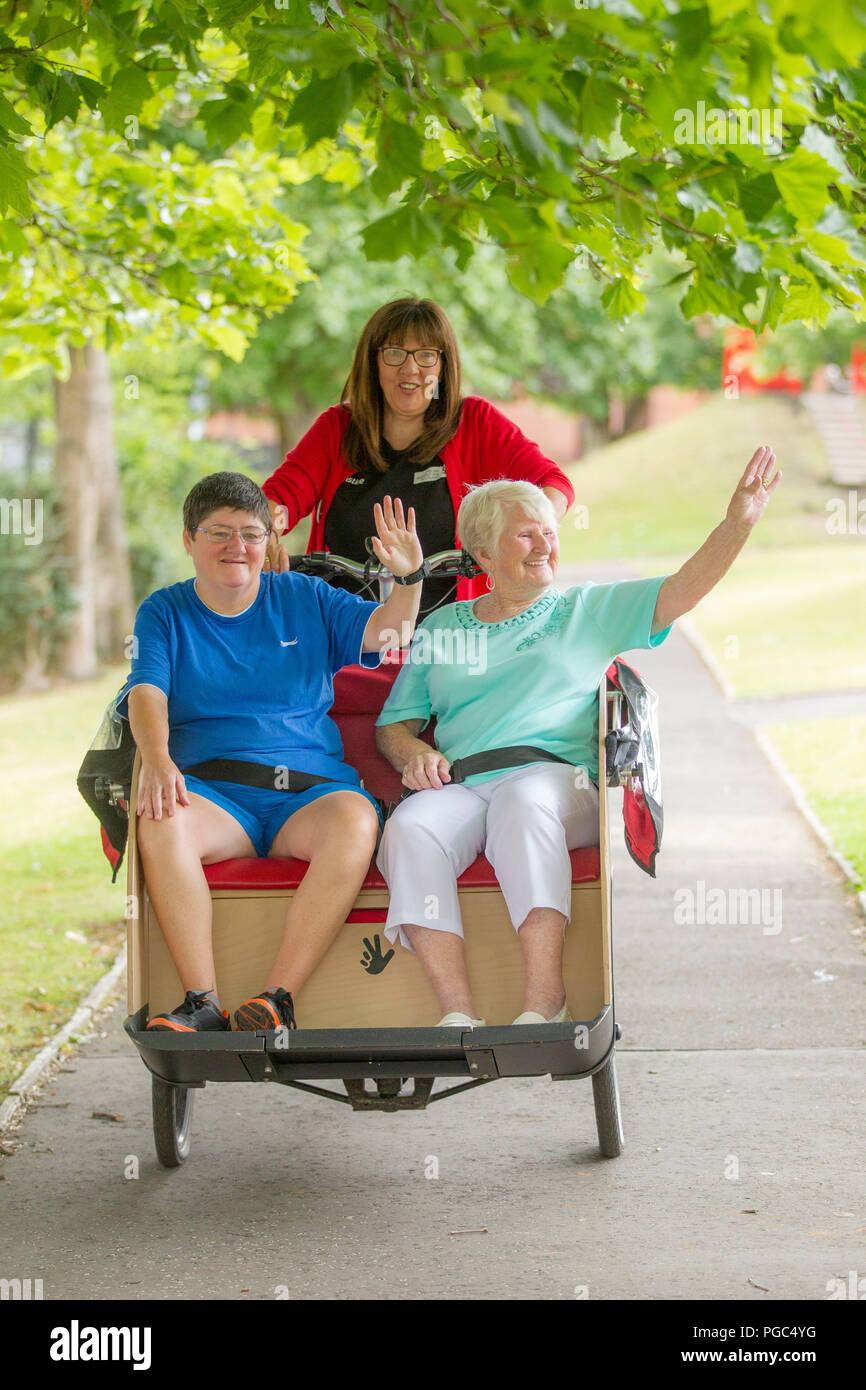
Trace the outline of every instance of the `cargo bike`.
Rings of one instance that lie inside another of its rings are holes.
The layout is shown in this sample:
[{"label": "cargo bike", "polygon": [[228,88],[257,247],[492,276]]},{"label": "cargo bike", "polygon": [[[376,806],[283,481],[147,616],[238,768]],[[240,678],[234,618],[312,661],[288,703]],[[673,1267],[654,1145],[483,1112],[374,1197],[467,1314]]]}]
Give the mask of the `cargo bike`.
[{"label": "cargo bike", "polygon": [[[571,851],[572,911],[564,946],[564,984],[572,1022],[514,1026],[507,1024],[522,1008],[522,955],[499,886],[483,854],[458,879],[468,969],[482,1017],[499,1021],[477,1028],[435,1027],[420,1021],[437,1018],[437,998],[414,954],[389,944],[381,932],[387,913],[388,889],[373,861],[340,934],[294,1002],[303,1026],[295,1030],[188,1033],[146,1031],[147,1018],[174,1005],[182,989],[155,914],[137,846],[134,814],[127,825],[128,1014],[123,1027],[151,1074],[154,1139],[158,1161],[168,1169],[182,1164],[190,1151],[194,1091],[211,1082],[260,1082],[287,1086],[363,1111],[423,1110],[429,1104],[508,1077],[550,1076],[559,1082],[591,1077],[600,1154],[609,1159],[622,1153],[623,1139],[614,1050],[621,1031],[615,1020],[613,989],[609,786],[636,790],[644,814],[640,777],[658,776],[646,706],[627,698],[623,673],[635,674],[616,661],[598,691],[598,762],[599,770],[599,846]],[[287,907],[308,866],[297,859],[243,858],[204,866],[213,904],[213,945],[220,999],[230,1014],[258,988],[281,940]],[[372,670],[349,666],[335,675],[332,714],[342,737],[345,761],[356,769],[365,788],[386,804],[396,803],[403,792],[400,776],[376,749],[374,727],[400,658]],[[291,557],[291,569],[332,580],[350,574],[370,597],[387,598],[390,577],[374,559],[362,565],[322,552]],[[136,804],[137,754],[130,783],[104,776],[96,794],[122,816]],[[481,572],[465,551],[448,551],[427,560],[431,575],[459,580]],[[432,724],[421,737],[433,744]]]}]

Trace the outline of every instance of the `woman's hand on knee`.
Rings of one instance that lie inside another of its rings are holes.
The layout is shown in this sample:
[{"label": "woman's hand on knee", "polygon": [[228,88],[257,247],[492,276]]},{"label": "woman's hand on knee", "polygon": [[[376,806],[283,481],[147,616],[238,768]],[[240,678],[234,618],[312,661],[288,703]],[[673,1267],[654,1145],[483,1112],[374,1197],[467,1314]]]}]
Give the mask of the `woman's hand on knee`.
[{"label": "woman's hand on knee", "polygon": [[449,760],[432,747],[429,752],[416,755],[405,764],[402,775],[403,784],[412,790],[440,789],[447,783],[451,781]]},{"label": "woman's hand on knee", "polygon": [[177,804],[189,807],[190,803],[183,775],[170,758],[160,762],[142,762],[139,773],[136,811],[138,815],[153,820],[162,820],[163,811],[167,817],[174,817]]}]

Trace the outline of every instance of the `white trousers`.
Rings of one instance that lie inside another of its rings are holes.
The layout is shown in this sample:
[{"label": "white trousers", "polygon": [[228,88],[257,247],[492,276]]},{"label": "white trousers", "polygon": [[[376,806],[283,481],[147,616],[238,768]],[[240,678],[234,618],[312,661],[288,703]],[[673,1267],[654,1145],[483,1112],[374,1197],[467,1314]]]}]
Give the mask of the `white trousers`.
[{"label": "white trousers", "polygon": [[464,936],[456,881],[482,851],[491,862],[516,931],[533,908],[551,907],[571,920],[571,868],[568,850],[599,843],[599,795],[597,787],[576,785],[587,774],[570,766],[542,762],[503,772],[477,785],[451,784],[414,793],[387,819],[376,862],[390,889],[390,904],[383,934],[412,951],[402,925],[415,924]]}]

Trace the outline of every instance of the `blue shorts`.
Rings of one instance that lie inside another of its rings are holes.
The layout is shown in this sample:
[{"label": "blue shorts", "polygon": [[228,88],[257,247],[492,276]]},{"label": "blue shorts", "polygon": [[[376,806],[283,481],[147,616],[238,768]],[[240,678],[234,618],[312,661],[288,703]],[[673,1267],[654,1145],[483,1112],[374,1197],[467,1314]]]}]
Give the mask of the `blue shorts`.
[{"label": "blue shorts", "polygon": [[357,783],[330,782],[319,784],[299,793],[258,788],[235,783],[204,780],[184,774],[187,789],[222,807],[238,822],[249,837],[259,857],[266,857],[276,836],[283,825],[294,813],[322,796],[338,791],[351,790],[367,798],[376,810],[381,831],[384,825],[381,809],[375,798]]}]

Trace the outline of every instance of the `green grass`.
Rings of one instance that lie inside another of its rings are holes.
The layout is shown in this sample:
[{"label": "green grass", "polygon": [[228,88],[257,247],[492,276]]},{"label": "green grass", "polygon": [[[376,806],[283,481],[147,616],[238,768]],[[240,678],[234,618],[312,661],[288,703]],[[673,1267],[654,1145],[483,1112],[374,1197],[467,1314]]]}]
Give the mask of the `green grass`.
[{"label": "green grass", "polygon": [[[820,545],[744,551],[724,579],[689,616],[714,653],[737,698],[777,696],[866,688],[866,544],[859,547],[846,546],[832,552]],[[677,568],[676,557],[667,564],[641,563],[642,572],[653,575]]]},{"label": "green grass", "polygon": [[689,414],[661,426],[626,437],[592,453],[568,470],[579,503],[589,507],[589,527],[580,530],[572,513],[565,519],[559,535],[563,562],[580,563],[679,553],[686,559],[721,519],[736,485],[754,450],[763,443],[772,445],[784,477],[749,544],[760,548],[814,543],[830,543],[837,550],[858,539],[827,536],[827,501],[844,491],[829,483],[827,460],[806,408],[787,398],[751,397],[732,402],[718,395]]},{"label": "green grass", "polygon": [[828,829],[837,848],[851,862],[859,876],[859,888],[866,888],[866,783],[862,772],[866,762],[866,716],[785,722],[767,725],[763,730],[805,792],[809,805]]},{"label": "green grass", "polygon": [[721,519],[744,466],[759,443],[773,444],[784,477],[761,521],[729,573],[689,617],[711,647],[738,696],[764,696],[866,687],[866,547],[861,536],[829,535],[827,502],[847,491],[829,484],[827,460],[805,408],[788,398],[758,397],[732,401],[717,397],[689,415],[658,428],[633,435],[592,454],[570,471],[578,501],[589,508],[589,527],[580,530],[569,513],[560,532],[562,562],[624,561],[645,575],[673,571],[694,552]]},{"label": "green grass", "polygon": [[96,680],[62,687],[44,694],[8,697],[0,700],[0,769],[6,808],[0,845],[3,908],[0,925],[0,1099],[32,1056],[68,1018],[109,964],[122,942],[125,879],[112,886],[110,865],[101,852],[98,823],[77,792],[75,779],[81,760],[96,731],[104,707],[120,685],[126,670],[116,667]]}]

